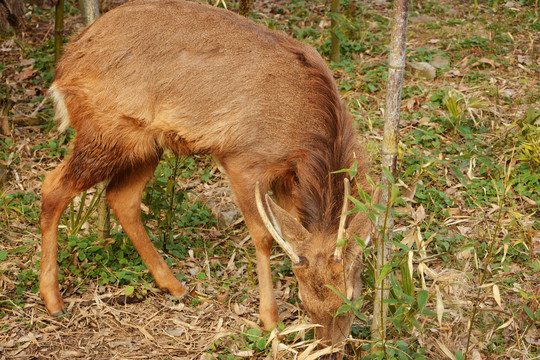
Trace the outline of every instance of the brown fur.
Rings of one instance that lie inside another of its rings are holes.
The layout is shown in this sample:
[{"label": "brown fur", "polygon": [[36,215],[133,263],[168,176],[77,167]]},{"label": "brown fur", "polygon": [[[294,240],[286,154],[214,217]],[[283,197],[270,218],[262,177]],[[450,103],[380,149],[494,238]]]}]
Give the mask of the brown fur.
[{"label": "brown fur", "polygon": [[[311,47],[259,26],[226,10],[186,2],[148,0],[126,4],[104,15],[71,42],[58,66],[51,92],[61,125],[71,124],[77,133],[72,152],[62,165],[46,176],[43,186],[41,225],[42,233],[42,265],[40,290],[49,311],[54,314],[65,310],[57,281],[56,258],[57,225],[62,212],[76,194],[105,179],[110,179],[107,198],[120,222],[144,260],[159,286],[180,297],[187,291],[174,277],[153,247],[140,221],[139,208],[144,185],[150,179],[164,149],[168,148],[179,154],[207,153],[212,155],[223,165],[255,245],[259,278],[261,318],[266,328],[274,327],[278,320],[277,305],[273,295],[269,257],[273,239],[259,217],[254,198],[256,181],[264,192],[272,189],[279,207],[300,218],[300,222],[282,217],[291,228],[291,234],[310,234],[310,239],[297,239],[296,247],[307,261],[294,269],[306,297],[303,302],[315,321],[322,321],[325,327],[320,336],[333,341],[341,339],[348,320],[339,320],[340,326],[331,325],[329,314],[339,307],[342,300],[324,285],[329,284],[346,292],[344,264],[331,264],[343,197],[343,174],[330,174],[358,163],[360,186],[366,188],[364,174],[366,165],[357,142],[351,121],[347,115],[331,73],[318,53]],[[346,266],[357,271],[357,259]],[[351,222],[364,229],[367,221]],[[294,232],[295,224],[308,231]],[[323,293],[325,302],[315,298]]]}]

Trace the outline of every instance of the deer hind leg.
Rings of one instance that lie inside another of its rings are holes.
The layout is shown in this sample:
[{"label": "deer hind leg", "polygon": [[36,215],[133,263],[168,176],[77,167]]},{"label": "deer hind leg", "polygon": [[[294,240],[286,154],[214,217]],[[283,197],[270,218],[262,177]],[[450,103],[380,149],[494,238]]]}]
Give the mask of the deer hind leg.
[{"label": "deer hind leg", "polygon": [[174,276],[150,240],[143,226],[140,215],[140,207],[142,194],[146,184],[152,177],[158,161],[146,163],[120,173],[113,177],[110,182],[107,189],[107,199],[117,218],[156,281],[157,285],[162,289],[166,289],[172,296],[186,296],[187,290]]},{"label": "deer hind leg", "polygon": [[105,179],[102,178],[86,179],[84,182],[69,175],[74,173],[73,156],[63,161],[61,165],[46,175],[42,187],[42,209],[40,217],[40,225],[42,237],[41,250],[40,293],[44,300],[47,309],[52,316],[61,316],[65,311],[65,306],[59,289],[57,257],[58,247],[57,239],[58,231],[58,225],[62,214],[74,196],[90,187],[96,183]]}]

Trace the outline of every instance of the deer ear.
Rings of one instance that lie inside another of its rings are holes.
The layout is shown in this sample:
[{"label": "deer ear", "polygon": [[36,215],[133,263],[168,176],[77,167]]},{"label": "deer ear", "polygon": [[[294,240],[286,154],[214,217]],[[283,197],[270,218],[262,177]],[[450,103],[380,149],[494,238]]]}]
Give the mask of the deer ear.
[{"label": "deer ear", "polygon": [[282,248],[286,254],[290,257],[293,264],[299,264],[303,263],[302,258],[297,253],[299,247],[299,243],[308,238],[309,232],[287,212],[280,207],[266,194],[264,204],[262,200],[258,181],[255,190],[255,198],[258,211],[265,226],[275,240]]},{"label": "deer ear", "polygon": [[305,240],[309,237],[310,233],[303,227],[301,223],[275,203],[267,193],[265,197],[269,210],[269,215],[276,230],[281,231],[281,234],[284,240],[291,244],[294,249],[298,248],[299,243]]}]

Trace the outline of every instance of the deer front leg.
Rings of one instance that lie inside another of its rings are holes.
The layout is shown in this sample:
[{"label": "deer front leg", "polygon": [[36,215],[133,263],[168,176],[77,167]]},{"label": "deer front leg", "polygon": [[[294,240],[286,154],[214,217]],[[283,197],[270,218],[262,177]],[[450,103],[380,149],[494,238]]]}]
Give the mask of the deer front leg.
[{"label": "deer front leg", "polygon": [[257,269],[259,285],[260,299],[260,317],[265,329],[269,330],[277,326],[279,319],[278,308],[273,289],[273,285],[270,264],[270,254],[273,241],[272,237],[267,234],[261,236],[254,235],[252,232],[253,241],[254,240],[256,249]]},{"label": "deer front leg", "polygon": [[275,327],[279,319],[277,303],[274,295],[272,277],[270,265],[270,254],[273,242],[273,238],[265,227],[258,213],[255,201],[255,184],[254,179],[260,178],[255,170],[251,172],[244,171],[245,167],[244,161],[235,164],[234,161],[223,161],[223,158],[221,162],[229,178],[234,193],[236,197],[236,202],[240,209],[255,245],[260,298],[260,317],[265,329],[269,330]]}]

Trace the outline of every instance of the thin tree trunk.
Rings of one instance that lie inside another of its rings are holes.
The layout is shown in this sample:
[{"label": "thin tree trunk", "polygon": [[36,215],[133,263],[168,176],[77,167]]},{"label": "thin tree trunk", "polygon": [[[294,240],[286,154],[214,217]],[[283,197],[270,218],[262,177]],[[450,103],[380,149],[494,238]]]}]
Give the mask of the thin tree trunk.
[{"label": "thin tree trunk", "polygon": [[85,21],[85,23],[87,26],[93,23],[96,19],[100,17],[99,4],[98,0],[80,0],[80,5]]},{"label": "thin tree trunk", "polygon": [[330,61],[337,63],[340,61],[340,43],[339,38],[337,35],[337,29],[338,25],[337,16],[339,9],[339,0],[332,0],[331,5],[331,38]]},{"label": "thin tree trunk", "polygon": [[[398,151],[399,120],[400,114],[403,77],[405,66],[408,8],[408,0],[395,0],[394,5],[394,14],[389,61],[389,73],[387,94],[384,133],[382,148],[382,168],[396,178],[396,167]],[[384,279],[379,279],[381,269],[388,261],[389,254],[391,249],[389,245],[393,236],[393,221],[392,214],[388,210],[384,228],[385,232],[383,238],[379,238],[376,244],[377,251],[375,272],[376,287],[372,328],[372,337],[375,342],[380,342],[380,347],[374,345],[373,352],[379,351],[384,345],[386,328],[385,319],[387,311],[387,305],[383,302],[388,296],[389,289],[388,282]],[[383,175],[382,180],[383,189],[380,201],[384,207],[389,203],[391,195],[390,191],[391,185],[389,179]]]},{"label": "thin tree trunk", "polygon": [[55,11],[55,29],[54,33],[55,39],[55,55],[54,62],[57,63],[60,59],[62,55],[63,42],[64,22],[64,0],[59,0],[56,4]]},{"label": "thin tree trunk", "polygon": [[102,182],[96,185],[96,190],[100,197],[97,204],[98,217],[97,228],[98,229],[97,236],[99,240],[103,240],[110,237],[110,209],[108,204],[106,200],[106,188],[107,182]]},{"label": "thin tree trunk", "polygon": [[[106,201],[106,194],[105,190],[108,183],[105,182],[97,184],[96,189],[97,193],[100,197],[97,204],[98,218],[97,227],[98,231],[97,233],[98,239],[102,240],[108,238],[110,235],[110,209]],[[85,20],[87,26],[93,23],[100,16],[98,0],[81,0],[80,3]]]},{"label": "thin tree trunk", "polygon": [[245,17],[249,17],[250,12],[250,8],[252,0],[240,0],[239,5],[239,14]]}]

